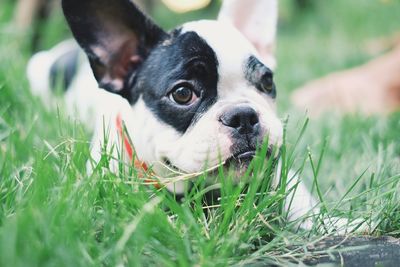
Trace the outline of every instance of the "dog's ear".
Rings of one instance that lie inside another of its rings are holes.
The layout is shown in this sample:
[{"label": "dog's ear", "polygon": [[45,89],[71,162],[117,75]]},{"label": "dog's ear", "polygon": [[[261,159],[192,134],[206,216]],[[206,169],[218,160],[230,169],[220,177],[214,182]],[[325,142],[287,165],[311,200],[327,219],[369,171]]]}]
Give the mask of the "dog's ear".
[{"label": "dog's ear", "polygon": [[233,24],[256,48],[263,62],[269,67],[273,69],[275,67],[276,63],[274,55],[274,47],[277,23],[278,15],[278,5],[277,0],[224,0],[219,15],[218,19],[222,21],[227,21]]},{"label": "dog's ear", "polygon": [[100,87],[125,96],[124,85],[129,74],[140,66],[141,62],[145,59],[155,45],[167,35],[162,29],[157,26],[148,18],[129,0],[63,0],[62,5],[65,16],[75,38],[88,56],[92,69]]}]

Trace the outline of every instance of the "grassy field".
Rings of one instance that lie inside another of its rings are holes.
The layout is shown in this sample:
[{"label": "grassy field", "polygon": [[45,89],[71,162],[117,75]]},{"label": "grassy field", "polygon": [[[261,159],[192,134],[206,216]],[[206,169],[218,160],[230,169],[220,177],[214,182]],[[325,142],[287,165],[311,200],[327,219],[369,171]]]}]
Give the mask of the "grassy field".
[{"label": "grassy field", "polygon": [[[273,173],[269,162],[254,161],[248,194],[240,194],[245,184],[231,185],[228,173],[218,175],[223,188],[221,202],[214,208],[210,208],[205,215],[202,195],[206,190],[201,176],[192,191],[188,193],[181,204],[165,191],[151,192],[135,189],[135,174],[129,172],[116,175],[107,170],[107,156],[102,160],[94,174],[88,177],[84,168],[89,155],[90,132],[72,118],[68,118],[61,108],[48,111],[40,101],[31,95],[25,76],[25,65],[29,55],[29,34],[18,33],[10,24],[13,6],[12,1],[2,1],[0,13],[0,266],[224,266],[269,263],[285,264],[289,259],[306,257],[308,253],[292,248],[312,243],[333,232],[321,221],[337,216],[365,221],[371,227],[368,234],[400,236],[400,113],[382,117],[372,117],[328,115],[318,120],[308,120],[307,115],[293,109],[289,101],[290,91],[307,81],[333,71],[361,64],[373,56],[365,46],[369,41],[392,34],[400,29],[400,2],[394,0],[314,1],[311,8],[301,11],[294,8],[290,0],[281,2],[281,19],[279,28],[277,81],[279,114],[286,123],[286,139],[282,150],[283,178],[289,168],[299,171],[321,202],[319,215],[314,217],[315,226],[309,231],[298,229],[296,222],[288,222],[282,207],[289,189],[284,184],[273,190],[270,183]],[[66,37],[68,32],[60,13],[54,13],[46,29],[41,46],[47,48]],[[156,20],[169,27],[180,20],[203,16],[203,12],[177,17],[157,9]],[[206,16],[211,17],[216,13],[213,8]]]}]

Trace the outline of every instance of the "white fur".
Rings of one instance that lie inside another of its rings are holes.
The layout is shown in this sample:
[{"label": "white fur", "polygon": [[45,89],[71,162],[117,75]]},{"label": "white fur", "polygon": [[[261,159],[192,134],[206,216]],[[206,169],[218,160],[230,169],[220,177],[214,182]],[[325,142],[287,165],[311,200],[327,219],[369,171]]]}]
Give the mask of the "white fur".
[{"label": "white fur", "polygon": [[43,51],[35,54],[29,61],[27,67],[27,76],[29,80],[32,93],[36,95],[41,97],[47,103],[51,103],[50,98],[51,100],[50,79],[50,70],[52,65],[58,57],[71,50],[76,48],[77,46],[76,42],[72,40],[68,40],[63,42],[62,42],[48,51]]},{"label": "white fur", "polygon": [[[226,1],[218,21],[201,21],[188,23],[183,26],[183,31],[196,31],[215,51],[219,64],[218,101],[192,126],[182,135],[172,127],[162,122],[146,105],[141,98],[131,107],[126,100],[118,96],[99,89],[87,62],[82,65],[76,78],[65,96],[68,110],[70,114],[77,117],[88,125],[94,127],[94,134],[92,142],[92,157],[96,163],[100,158],[104,140],[108,141],[107,151],[115,148],[112,153],[117,157],[116,153],[121,150],[121,141],[116,125],[116,118],[120,114],[126,125],[139,159],[153,166],[153,170],[161,177],[167,177],[171,174],[162,162],[166,158],[181,170],[189,173],[201,171],[208,167],[213,166],[230,157],[232,141],[228,129],[219,122],[220,116],[229,109],[242,105],[250,105],[258,114],[262,133],[269,138],[270,143],[280,145],[282,137],[282,125],[276,114],[274,101],[251,86],[244,76],[245,65],[250,55],[257,56],[271,67],[274,63],[268,57],[274,58],[272,54],[259,48],[274,43],[276,22],[276,0],[251,0],[249,4],[257,18],[247,15],[244,27],[234,23],[233,14],[237,15],[237,7],[246,1]],[[39,54],[32,59],[28,66],[28,77],[35,92],[45,95],[49,93],[48,75],[51,64],[63,49],[60,48],[57,53],[53,50]],[[309,210],[315,202],[302,185],[300,185],[294,202],[293,217],[297,218]],[[169,184],[169,189],[179,193],[183,191],[184,183]],[[113,170],[117,171],[118,165],[114,160],[111,164]],[[88,163],[88,170],[91,171],[91,163]]]},{"label": "white fur", "polygon": [[275,43],[278,15],[278,0],[224,0],[218,19],[221,21],[231,22],[253,45],[258,51],[262,61],[273,70],[276,66],[276,62],[273,51]]}]

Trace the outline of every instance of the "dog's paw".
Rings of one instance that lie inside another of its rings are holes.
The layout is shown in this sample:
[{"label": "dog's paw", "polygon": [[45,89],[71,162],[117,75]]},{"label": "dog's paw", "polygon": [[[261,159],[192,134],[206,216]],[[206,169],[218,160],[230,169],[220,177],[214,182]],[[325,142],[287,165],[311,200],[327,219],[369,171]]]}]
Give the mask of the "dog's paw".
[{"label": "dog's paw", "polygon": [[300,228],[307,231],[311,231],[315,230],[319,233],[324,234],[334,234],[338,235],[359,234],[371,234],[373,227],[370,223],[363,219],[352,219],[341,217],[334,217],[316,218],[312,216],[305,219],[298,224]]}]

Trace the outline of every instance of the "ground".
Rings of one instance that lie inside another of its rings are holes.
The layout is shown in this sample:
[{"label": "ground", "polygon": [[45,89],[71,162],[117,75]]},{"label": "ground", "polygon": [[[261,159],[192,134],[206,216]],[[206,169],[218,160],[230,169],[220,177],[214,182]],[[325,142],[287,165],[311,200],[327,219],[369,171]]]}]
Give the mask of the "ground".
[{"label": "ground", "polygon": [[[287,122],[285,143],[281,152],[283,159],[283,178],[289,169],[299,170],[306,183],[312,187],[315,195],[321,202],[320,211],[311,230],[298,229],[297,223],[288,222],[282,208],[289,188],[282,184],[275,190],[271,189],[269,162],[255,161],[248,194],[240,195],[244,185],[236,186],[229,183],[229,174],[219,174],[224,188],[220,205],[205,212],[201,197],[204,187],[200,177],[197,187],[180,204],[164,191],[149,193],[136,188],[135,174],[132,170],[115,175],[107,171],[107,154],[91,177],[86,176],[85,165],[88,157],[90,133],[82,125],[65,115],[63,107],[47,110],[39,100],[31,95],[25,76],[25,65],[29,55],[28,35],[16,31],[10,24],[13,1],[4,1],[0,10],[0,254],[0,266],[131,266],[142,265],[173,266],[182,265],[220,266],[265,263],[282,264],[305,256],[305,250],[295,250],[296,246],[304,246],[333,233],[331,227],[322,223],[325,219],[339,216],[364,221],[369,227],[367,235],[400,237],[400,144],[399,140],[400,113],[373,117],[328,115],[317,120],[308,120],[306,113],[295,110],[290,103],[290,92],[305,82],[335,70],[356,66],[383,52],[379,49],[371,49],[370,42],[389,36],[399,31],[400,2],[393,0],[311,1],[312,6],[304,10],[295,8],[290,0],[281,2],[281,15],[277,45],[278,67],[276,71],[279,113],[283,120]],[[55,12],[45,30],[41,46],[46,49],[69,34],[59,12]],[[172,18],[165,11],[156,9],[156,20],[168,27],[179,21],[203,15],[203,12]],[[215,12],[213,8],[207,16],[212,17]]]}]

